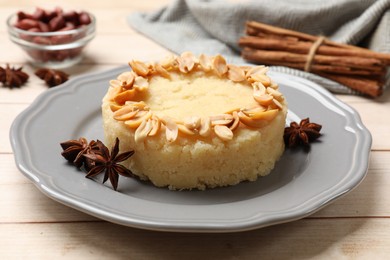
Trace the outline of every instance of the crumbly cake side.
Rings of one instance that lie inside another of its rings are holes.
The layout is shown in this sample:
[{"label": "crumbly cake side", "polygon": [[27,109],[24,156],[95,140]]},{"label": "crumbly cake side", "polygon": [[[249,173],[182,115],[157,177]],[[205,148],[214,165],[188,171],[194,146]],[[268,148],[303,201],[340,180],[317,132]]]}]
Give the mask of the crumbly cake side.
[{"label": "crumbly cake side", "polygon": [[283,134],[287,110],[285,100],[277,85],[266,74],[267,68],[263,66],[251,67],[241,67],[227,64],[223,57],[218,55],[213,57],[203,55],[196,57],[188,52],[178,56],[173,56],[158,63],[145,63],[138,61],[129,62],[133,70],[119,75],[117,79],[110,81],[110,87],[103,100],[102,108],[104,132],[107,145],[111,145],[117,136],[121,141],[121,150],[135,150],[135,154],[123,164],[141,178],[149,180],[155,185],[161,187],[167,186],[171,189],[201,189],[232,185],[247,180],[252,181],[269,173],[284,151]]}]

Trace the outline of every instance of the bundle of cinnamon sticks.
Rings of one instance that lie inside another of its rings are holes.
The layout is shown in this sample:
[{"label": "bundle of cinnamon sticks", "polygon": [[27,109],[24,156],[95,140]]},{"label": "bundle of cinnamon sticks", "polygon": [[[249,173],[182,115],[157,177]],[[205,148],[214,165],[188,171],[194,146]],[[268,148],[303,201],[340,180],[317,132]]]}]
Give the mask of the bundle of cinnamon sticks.
[{"label": "bundle of cinnamon sticks", "polygon": [[382,94],[387,68],[390,64],[390,54],[380,53],[363,48],[355,46],[333,42],[323,37],[311,35],[268,25],[252,21],[246,23],[246,36],[239,38],[239,44],[242,49],[242,54],[243,58],[249,61],[262,64],[284,66],[307,71],[324,77],[337,82],[361,93],[373,97],[377,97]]}]

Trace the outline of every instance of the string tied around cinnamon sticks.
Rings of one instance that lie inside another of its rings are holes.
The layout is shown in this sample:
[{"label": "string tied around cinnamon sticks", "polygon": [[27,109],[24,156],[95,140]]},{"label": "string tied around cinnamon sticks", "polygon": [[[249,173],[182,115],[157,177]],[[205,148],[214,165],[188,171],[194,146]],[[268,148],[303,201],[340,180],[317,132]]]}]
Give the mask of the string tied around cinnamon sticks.
[{"label": "string tied around cinnamon sticks", "polygon": [[312,45],[310,48],[309,52],[307,56],[307,60],[304,67],[304,71],[309,72],[310,72],[313,61],[317,51],[321,44],[324,42],[325,38],[324,36],[320,36]]},{"label": "string tied around cinnamon sticks", "polygon": [[273,26],[249,20],[246,24],[246,36],[239,38],[239,44],[242,48],[241,53],[242,57],[247,60],[256,63],[267,65],[285,66],[316,74],[339,83],[367,96],[374,97],[378,97],[383,93],[383,89],[387,68],[390,64],[390,54],[386,53],[379,53],[368,49],[350,45],[333,42],[326,38],[321,36],[316,36],[296,31]]}]

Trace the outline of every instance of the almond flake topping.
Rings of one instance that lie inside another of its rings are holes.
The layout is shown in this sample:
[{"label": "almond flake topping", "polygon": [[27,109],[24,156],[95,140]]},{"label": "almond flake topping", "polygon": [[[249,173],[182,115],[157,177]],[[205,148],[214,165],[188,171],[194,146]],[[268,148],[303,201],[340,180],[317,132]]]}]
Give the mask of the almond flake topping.
[{"label": "almond flake topping", "polygon": [[[279,114],[285,107],[283,94],[278,89],[278,85],[272,81],[267,75],[268,68],[264,66],[238,66],[227,63],[222,55],[210,56],[202,54],[198,57],[189,52],[184,52],[180,56],[170,55],[160,62],[154,63],[146,63],[135,60],[128,62],[133,71],[123,72],[115,79],[110,81],[110,86],[107,97],[114,119],[122,122],[131,129],[134,129],[134,138],[137,143],[143,142],[145,138],[157,135],[164,130],[167,142],[173,142],[178,138],[179,134],[206,137],[213,133],[223,141],[232,140],[234,136],[233,131],[240,127],[260,128],[265,126]],[[248,85],[253,87],[253,97],[258,105],[250,108],[234,108],[225,113],[206,117],[188,116],[183,121],[179,121],[174,118],[166,117],[160,118],[150,110],[145,102],[140,100],[140,93],[147,91],[149,87],[149,81],[155,74],[171,80],[171,72],[188,74],[194,71],[202,71],[206,73],[213,73],[219,77],[236,82],[242,82],[243,86]]]}]

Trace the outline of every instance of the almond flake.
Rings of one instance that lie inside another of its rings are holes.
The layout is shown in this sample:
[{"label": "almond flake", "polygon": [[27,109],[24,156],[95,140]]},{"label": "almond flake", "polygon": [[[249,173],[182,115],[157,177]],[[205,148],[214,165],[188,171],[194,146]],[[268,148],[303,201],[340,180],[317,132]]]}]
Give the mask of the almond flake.
[{"label": "almond flake", "polygon": [[134,88],[140,91],[144,91],[148,89],[149,84],[146,78],[139,76],[135,78],[134,84]]},{"label": "almond flake", "polygon": [[124,124],[131,128],[135,128],[139,127],[139,125],[143,122],[141,121],[147,120],[152,116],[152,112],[150,111],[139,111],[137,114],[137,116],[131,119],[124,122]]},{"label": "almond flake", "polygon": [[234,119],[232,124],[229,127],[229,129],[233,131],[239,126],[240,120],[238,116],[238,115],[237,111],[234,111],[233,114],[232,113]]},{"label": "almond flake", "polygon": [[227,127],[228,126],[217,125],[214,127],[214,131],[217,136],[224,141],[228,141],[233,139],[233,134],[232,130]]},{"label": "almond flake", "polygon": [[196,133],[185,126],[181,124],[177,124],[178,130],[179,132],[189,135],[193,135]]},{"label": "almond flake", "polygon": [[165,125],[166,131],[166,138],[168,142],[173,142],[177,139],[178,135],[178,127],[176,123],[171,119],[171,118],[165,117],[162,119]]},{"label": "almond flake", "polygon": [[111,103],[110,105],[110,109],[113,113],[114,112],[118,110],[121,108],[122,108],[122,106],[115,104]]},{"label": "almond flake", "polygon": [[211,133],[211,121],[209,117],[203,117],[205,118],[201,118],[201,123],[199,131],[199,135],[206,137],[210,135]]},{"label": "almond flake", "polygon": [[276,99],[273,99],[273,103],[275,104],[278,109],[282,110],[283,109],[283,105]]},{"label": "almond flake", "polygon": [[178,65],[181,72],[186,73],[190,72],[194,67],[197,61],[196,60],[195,56],[190,52],[183,52],[180,57],[177,58]]},{"label": "almond flake", "polygon": [[262,66],[256,66],[249,68],[249,69],[246,74],[246,78],[247,76],[248,78],[252,76],[252,75],[259,74],[264,74],[268,72],[268,67]]},{"label": "almond flake", "polygon": [[222,77],[226,72],[227,74],[228,69],[226,61],[221,55],[218,55],[214,57],[213,62],[213,66],[215,71],[219,77]]},{"label": "almond flake", "polygon": [[276,99],[281,100],[283,97],[282,93],[277,90],[273,89],[275,88],[267,87],[267,92],[271,95]]},{"label": "almond flake", "polygon": [[135,95],[135,90],[133,89],[129,89],[131,90],[127,90],[120,93],[113,98],[114,101],[119,104],[123,104],[127,101],[133,99],[133,98]]},{"label": "almond flake", "polygon": [[135,78],[133,72],[125,72],[121,74],[116,78],[121,82],[121,84],[122,86],[127,89],[130,89],[133,85]]},{"label": "almond flake", "polygon": [[129,64],[130,66],[137,75],[145,77],[146,76],[150,73],[150,70],[148,65],[140,61],[134,60],[133,60],[129,62]]},{"label": "almond flake", "polygon": [[161,122],[158,117],[154,116],[152,116],[151,121],[152,128],[148,135],[149,136],[155,136],[157,134],[161,127]]},{"label": "almond flake", "polygon": [[196,116],[191,116],[184,119],[184,126],[185,126],[190,129],[195,129],[199,128],[201,121],[200,117]]},{"label": "almond flake", "polygon": [[110,87],[108,91],[108,95],[107,96],[108,100],[113,101],[116,96],[122,91],[122,87],[121,86],[117,86],[115,87]]},{"label": "almond flake", "polygon": [[116,79],[117,80],[110,80],[109,82],[111,87],[116,88],[116,87],[120,87],[122,86],[122,82],[120,80]]},{"label": "almond flake", "polygon": [[150,120],[144,120],[136,130],[134,134],[134,138],[136,143],[140,143],[144,141],[144,140],[148,135],[149,133],[152,129],[152,125]]},{"label": "almond flake", "polygon": [[130,119],[136,116],[139,110],[135,108],[132,106],[123,106],[123,107],[117,110],[113,113],[113,118],[116,120],[121,121],[125,121]]},{"label": "almond flake", "polygon": [[273,99],[272,95],[266,94],[257,93],[256,90],[253,94],[254,99],[261,105],[263,106],[267,106],[271,104]]},{"label": "almond flake", "polygon": [[202,69],[206,72],[208,72],[212,70],[212,58],[209,56],[202,54],[199,57],[199,63]]},{"label": "almond flake", "polygon": [[267,121],[261,120],[254,120],[246,115],[241,111],[237,113],[240,119],[240,123],[241,122],[247,126],[255,128],[259,128],[264,127],[267,123]]},{"label": "almond flake", "polygon": [[163,66],[158,63],[155,66],[155,70],[157,74],[161,75],[162,77],[170,79],[171,77],[169,73]]},{"label": "almond flake", "polygon": [[227,77],[234,82],[242,82],[242,81],[246,80],[245,74],[243,70],[239,67],[234,65],[229,64],[228,66],[227,64],[228,70],[228,72]]},{"label": "almond flake", "polygon": [[176,67],[177,63],[176,61],[177,57],[177,56],[170,54],[171,55],[167,55],[161,62],[160,60],[160,65],[165,69],[169,70],[175,67]]},{"label": "almond flake", "polygon": [[263,120],[270,121],[275,118],[279,111],[278,109],[270,109],[272,110],[262,111],[264,112],[253,113],[250,117],[251,119],[258,120]]}]

